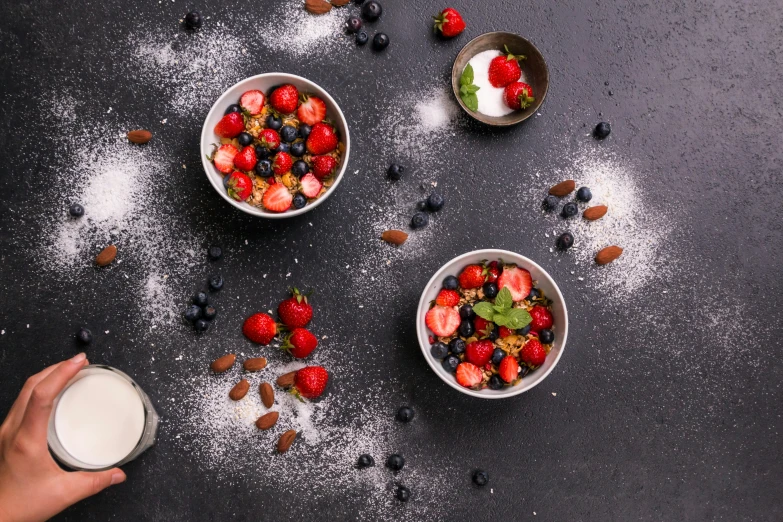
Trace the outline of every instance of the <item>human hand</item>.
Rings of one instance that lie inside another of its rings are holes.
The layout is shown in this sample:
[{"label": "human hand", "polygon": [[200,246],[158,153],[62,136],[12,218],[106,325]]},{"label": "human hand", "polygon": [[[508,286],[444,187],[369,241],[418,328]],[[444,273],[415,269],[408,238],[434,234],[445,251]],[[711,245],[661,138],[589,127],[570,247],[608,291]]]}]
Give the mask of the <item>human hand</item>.
[{"label": "human hand", "polygon": [[85,354],[81,353],[73,358],[51,366],[28,379],[0,427],[0,522],[22,522],[46,520],[73,504],[97,493],[109,486],[125,481],[126,475],[118,468],[97,472],[67,472],[60,468],[49,453],[47,442],[47,430],[54,400],[67,383],[88,363]]}]

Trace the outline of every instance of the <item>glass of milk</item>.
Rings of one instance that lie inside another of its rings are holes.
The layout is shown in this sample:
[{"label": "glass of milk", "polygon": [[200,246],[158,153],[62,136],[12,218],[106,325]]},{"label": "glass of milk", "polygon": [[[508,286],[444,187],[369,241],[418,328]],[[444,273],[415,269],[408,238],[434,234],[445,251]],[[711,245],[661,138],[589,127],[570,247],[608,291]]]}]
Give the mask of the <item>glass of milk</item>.
[{"label": "glass of milk", "polygon": [[159,418],[148,397],[128,375],[112,367],[92,364],[85,367],[68,383],[55,400],[48,428],[48,444],[51,451],[60,462],[72,469],[93,471],[107,469],[124,464],[134,459],[155,443]]}]

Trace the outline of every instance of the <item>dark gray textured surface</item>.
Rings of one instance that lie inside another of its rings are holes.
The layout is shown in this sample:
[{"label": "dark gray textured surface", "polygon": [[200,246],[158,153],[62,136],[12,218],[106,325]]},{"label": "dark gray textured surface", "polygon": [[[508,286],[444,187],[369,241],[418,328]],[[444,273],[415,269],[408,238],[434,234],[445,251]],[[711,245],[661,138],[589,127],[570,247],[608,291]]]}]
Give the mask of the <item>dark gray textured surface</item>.
[{"label": "dark gray textured surface", "polygon": [[[412,503],[369,515],[362,512],[363,497],[355,491],[311,496],[265,485],[263,469],[247,469],[245,478],[225,482],[204,469],[203,463],[165,441],[128,468],[129,482],[67,511],[62,520],[180,520],[393,519],[424,505],[422,520],[778,520],[783,519],[781,445],[781,292],[783,257],[781,217],[783,18],[777,3],[696,2],[659,4],[639,2],[474,2],[458,5],[469,27],[457,41],[439,43],[428,34],[428,18],[440,4],[388,2],[381,23],[393,42],[384,55],[353,51],[312,61],[267,55],[250,40],[247,47],[261,58],[238,77],[271,70],[300,73],[328,88],[346,113],[355,139],[350,173],[332,199],[307,216],[280,223],[252,221],[222,203],[201,175],[191,183],[167,184],[163,193],[185,229],[191,227],[226,248],[223,274],[240,274],[261,261],[272,271],[292,270],[292,280],[318,289],[317,317],[343,345],[357,372],[335,376],[331,394],[378,387],[388,396],[389,416],[400,403],[411,402],[418,413],[402,451],[427,474],[450,469],[437,503],[415,495]],[[111,1],[74,6],[53,1],[4,2],[0,10],[2,97],[0,204],[0,329],[0,411],[6,411],[27,375],[74,352],[71,334],[80,323],[115,332],[111,343],[96,341],[89,356],[130,371],[171,419],[165,401],[186,375],[161,352],[150,362],[148,340],[138,329],[134,299],[123,280],[106,271],[68,284],[38,269],[35,245],[47,217],[64,209],[48,207],[37,195],[60,151],[37,128],[38,105],[44,90],[58,84],[77,90],[87,113],[103,119],[106,104],[121,108],[141,125],[168,116],[170,125],[155,134],[171,160],[199,170],[198,134],[205,107],[183,118],[161,108],[157,86],[138,81],[123,59],[128,35],[144,29],[171,31],[188,6],[180,2],[146,6]],[[453,57],[469,38],[492,29],[520,32],[537,44],[547,59],[553,81],[540,117],[503,132],[464,122],[454,137],[442,142],[442,163],[429,166],[448,200],[437,235],[425,245],[426,255],[394,265],[384,288],[368,288],[371,304],[360,311],[351,305],[357,294],[345,291],[350,274],[339,269],[367,253],[361,220],[369,203],[390,204],[382,167],[388,160],[375,137],[378,100],[424,77],[448,77]],[[421,288],[435,270],[454,255],[482,247],[508,248],[534,258],[560,282],[571,312],[572,332],[561,364],[539,388],[513,400],[488,403],[457,395],[432,376],[417,349],[413,316]],[[559,167],[559,155],[590,141],[583,126],[595,124],[600,113],[613,124],[613,135],[600,146],[633,160],[644,176],[644,192],[677,227],[668,247],[674,267],[630,302],[615,303],[603,292],[577,284],[539,241],[547,226],[535,210],[509,197],[509,186],[525,182],[530,171]],[[234,276],[238,302],[279,299],[287,283]],[[239,34],[244,10],[263,9],[263,3],[210,2],[198,8]],[[180,331],[158,344],[205,352],[205,362],[222,350]],[[215,334],[236,343],[245,308],[239,307]],[[700,309],[732,304],[733,320],[705,325]],[[494,492],[472,489],[468,473],[476,466],[489,470]],[[496,223],[493,206],[521,225],[517,230]],[[194,282],[210,269],[192,270]],[[384,374],[397,384],[383,385]]]}]

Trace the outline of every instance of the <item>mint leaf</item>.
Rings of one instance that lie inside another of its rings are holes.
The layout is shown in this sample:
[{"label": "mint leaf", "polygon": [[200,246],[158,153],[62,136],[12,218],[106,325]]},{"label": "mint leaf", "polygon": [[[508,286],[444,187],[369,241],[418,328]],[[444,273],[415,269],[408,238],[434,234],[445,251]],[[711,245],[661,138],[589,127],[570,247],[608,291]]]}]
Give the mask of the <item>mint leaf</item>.
[{"label": "mint leaf", "polygon": [[509,320],[508,316],[500,314],[495,314],[493,320],[494,323],[499,326],[508,326]]},{"label": "mint leaf", "polygon": [[477,302],[473,307],[473,311],[480,317],[488,321],[492,321],[495,316],[495,313],[491,304],[487,302]]},{"label": "mint leaf", "polygon": [[505,315],[505,322],[504,326],[514,330],[522,328],[528,325],[533,320],[526,310],[520,308],[516,308],[508,311]]},{"label": "mint leaf", "polygon": [[508,288],[504,287],[498,293],[495,299],[495,306],[501,308],[497,311],[500,313],[504,313],[504,310],[510,309],[513,303],[513,296]]},{"label": "mint leaf", "polygon": [[460,78],[460,85],[471,85],[474,80],[474,72],[472,67],[469,63],[465,68]]},{"label": "mint leaf", "polygon": [[468,92],[468,93],[475,94],[481,88],[475,85],[467,85],[469,86],[465,86]]},{"label": "mint leaf", "polygon": [[468,94],[463,97],[463,100],[469,109],[474,112],[478,110],[478,100],[476,94]]}]

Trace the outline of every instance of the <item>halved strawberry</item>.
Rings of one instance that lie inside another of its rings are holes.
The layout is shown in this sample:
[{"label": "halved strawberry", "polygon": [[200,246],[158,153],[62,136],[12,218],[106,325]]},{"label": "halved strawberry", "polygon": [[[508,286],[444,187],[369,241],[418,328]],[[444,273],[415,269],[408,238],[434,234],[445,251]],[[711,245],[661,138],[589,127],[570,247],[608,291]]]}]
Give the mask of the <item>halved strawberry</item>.
[{"label": "halved strawberry", "polygon": [[278,183],[270,186],[264,194],[262,202],[265,208],[273,212],[285,212],[290,208],[293,198],[293,197],[286,187],[282,184]]},{"label": "halved strawberry", "polygon": [[517,267],[506,267],[498,278],[498,289],[508,288],[511,293],[513,301],[516,302],[524,300],[530,292],[532,285],[532,278],[530,272],[525,269]]},{"label": "halved strawberry", "polygon": [[498,368],[498,374],[505,382],[510,383],[514,381],[518,376],[520,367],[516,359],[512,356],[506,356],[501,361]]},{"label": "halved strawberry", "polygon": [[218,123],[215,127],[214,131],[219,137],[233,139],[246,129],[242,114],[233,111],[232,113],[226,114]]},{"label": "halved strawberry", "polygon": [[272,92],[270,96],[270,103],[274,109],[283,114],[290,114],[296,111],[299,100],[299,93],[296,87],[290,84],[286,84],[279,87]]},{"label": "halved strawberry", "polygon": [[482,383],[483,375],[480,369],[476,366],[468,362],[464,362],[459,364],[456,370],[456,380],[462,387],[472,388]]},{"label": "halved strawberry", "polygon": [[459,293],[454,290],[442,289],[437,296],[435,301],[437,305],[446,306],[455,306],[459,304],[460,298]]},{"label": "halved strawberry", "polygon": [[436,305],[426,313],[425,320],[427,327],[439,337],[446,337],[450,336],[456,331],[460,324],[460,318],[459,314],[454,308]]},{"label": "halved strawberry", "polygon": [[326,116],[326,105],[324,101],[317,97],[313,96],[306,96],[303,102],[297,110],[297,118],[304,123],[311,126],[322,121]]},{"label": "halved strawberry", "polygon": [[467,344],[465,351],[465,360],[479,367],[482,367],[490,361],[494,348],[493,342],[489,340],[479,340]]},{"label": "halved strawberry", "polygon": [[254,147],[250,146],[245,146],[234,158],[234,166],[238,169],[246,171],[252,171],[257,162],[257,159]]},{"label": "halved strawberry", "polygon": [[239,152],[237,148],[230,144],[224,144],[219,147],[213,156],[212,160],[216,168],[222,173],[227,174],[234,170],[234,158]]},{"label": "halved strawberry", "polygon": [[282,151],[276,154],[272,163],[272,167],[274,174],[278,175],[282,175],[290,171],[293,164],[293,160],[290,154],[286,152]]},{"label": "halved strawberry", "polygon": [[253,185],[252,181],[248,175],[239,171],[234,171],[229,177],[226,185],[229,196],[238,201],[245,201],[251,194]]},{"label": "halved strawberry", "polygon": [[318,155],[326,154],[336,149],[338,145],[338,138],[335,130],[331,125],[324,123],[317,123],[312,126],[311,131],[307,139],[306,144],[307,149],[311,154]]},{"label": "halved strawberry", "polygon": [[312,172],[320,181],[333,174],[338,162],[331,156],[323,156],[315,156],[311,158]]},{"label": "halved strawberry", "polygon": [[258,90],[250,90],[243,94],[240,99],[240,106],[252,115],[257,115],[261,113],[266,100],[266,97],[262,91]]},{"label": "halved strawberry", "polygon": [[323,186],[321,182],[311,173],[308,173],[300,179],[301,190],[302,194],[308,198],[313,198],[317,197],[321,190]]}]

